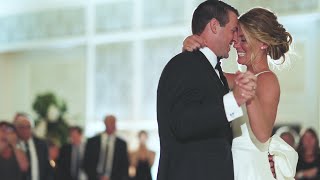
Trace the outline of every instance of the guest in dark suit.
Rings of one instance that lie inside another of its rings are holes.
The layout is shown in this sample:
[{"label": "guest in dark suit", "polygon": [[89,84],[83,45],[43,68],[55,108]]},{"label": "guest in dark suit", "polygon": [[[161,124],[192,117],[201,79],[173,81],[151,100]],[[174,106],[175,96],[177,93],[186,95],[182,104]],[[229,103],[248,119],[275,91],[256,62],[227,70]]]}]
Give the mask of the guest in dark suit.
[{"label": "guest in dark suit", "polygon": [[238,14],[237,10],[221,1],[204,1],[194,12],[192,22],[192,29],[193,33],[198,35],[206,40],[208,48],[204,48],[200,50],[192,52],[183,52],[173,57],[163,70],[158,86],[157,97],[157,117],[160,140],[160,159],[157,180],[207,180],[211,179],[224,180],[234,180],[231,147],[231,140],[232,136],[229,122],[242,115],[242,111],[239,106],[243,104],[254,96],[254,88],[256,79],[252,73],[248,73],[238,74],[238,80],[247,86],[234,85],[233,91],[229,92],[228,84],[221,70],[219,59],[218,57],[227,58],[230,50],[230,46],[236,40],[237,24],[237,18]]},{"label": "guest in dark suit", "polygon": [[111,115],[105,118],[104,122],[106,127],[106,131],[96,136],[91,138],[87,141],[84,159],[83,166],[84,164],[84,169],[87,175],[89,180],[128,180],[128,168],[129,164],[127,146],[126,142],[115,135],[116,127],[116,118]]},{"label": "guest in dark suit", "polygon": [[84,172],[82,170],[82,162],[84,153],[85,143],[83,140],[82,132],[82,128],[78,126],[73,126],[69,128],[69,135],[70,143],[66,144],[61,148],[60,152],[60,156],[59,156],[57,165],[58,167],[58,179],[61,180],[82,180],[86,179]]},{"label": "guest in dark suit", "polygon": [[48,149],[46,142],[32,135],[31,124],[31,118],[27,114],[23,113],[17,113],[14,119],[13,123],[17,131],[17,133],[21,142],[20,143],[21,148],[25,151],[29,161],[29,167],[28,171],[24,175],[24,179],[29,180],[53,180],[53,173],[50,166],[49,162]]}]

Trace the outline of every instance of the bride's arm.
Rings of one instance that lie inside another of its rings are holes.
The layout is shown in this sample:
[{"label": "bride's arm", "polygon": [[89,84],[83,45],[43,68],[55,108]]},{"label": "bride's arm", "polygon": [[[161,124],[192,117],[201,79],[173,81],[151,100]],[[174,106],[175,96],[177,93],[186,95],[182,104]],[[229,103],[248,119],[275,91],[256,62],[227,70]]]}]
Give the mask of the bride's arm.
[{"label": "bride's arm", "polygon": [[261,142],[266,142],[270,138],[276,117],[279,102],[280,94],[280,88],[278,80],[275,74],[271,73],[265,73],[258,76],[257,84],[256,95],[252,100],[246,103],[247,111],[249,118],[250,125],[253,132],[257,139]]},{"label": "bride's arm", "polygon": [[204,39],[197,35],[191,35],[187,37],[183,42],[183,46],[182,50],[185,51],[190,51],[190,52],[201,48],[206,46],[206,43]]}]

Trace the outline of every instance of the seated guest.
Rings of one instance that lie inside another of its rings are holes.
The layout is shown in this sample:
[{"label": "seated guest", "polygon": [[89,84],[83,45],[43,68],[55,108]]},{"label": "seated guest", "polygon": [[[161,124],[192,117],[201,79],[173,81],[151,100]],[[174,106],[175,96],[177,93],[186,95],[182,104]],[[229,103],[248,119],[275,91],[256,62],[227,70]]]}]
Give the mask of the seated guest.
[{"label": "seated guest", "polygon": [[3,147],[1,152],[0,153],[0,174],[1,180],[21,180],[22,178],[22,172],[26,172],[28,169],[29,164],[26,156],[23,151],[17,148],[17,136],[13,125],[7,122],[2,121],[1,123],[0,121],[0,129],[1,133],[3,136]]},{"label": "seated guest", "polygon": [[87,179],[82,169],[82,163],[85,145],[85,141],[83,140],[82,129],[78,126],[73,126],[69,128],[69,138],[70,142],[67,144],[63,145],[60,151],[60,155],[58,159],[58,172],[59,180],[83,180]]},{"label": "seated guest", "polygon": [[320,178],[320,156],[319,141],[318,137],[316,133],[313,129],[309,128],[310,129],[306,129],[302,135],[297,149],[299,156],[299,161],[298,159],[296,178],[298,180],[319,180]]},{"label": "seated guest", "polygon": [[281,133],[280,137],[288,144],[292,147],[295,148],[295,141],[294,137],[290,131],[285,132]]},{"label": "seated guest", "polygon": [[281,127],[274,133],[280,136],[285,142],[295,149],[296,149],[296,143],[297,143],[299,139],[299,135],[298,135],[297,131],[296,131],[288,126],[283,126]]}]

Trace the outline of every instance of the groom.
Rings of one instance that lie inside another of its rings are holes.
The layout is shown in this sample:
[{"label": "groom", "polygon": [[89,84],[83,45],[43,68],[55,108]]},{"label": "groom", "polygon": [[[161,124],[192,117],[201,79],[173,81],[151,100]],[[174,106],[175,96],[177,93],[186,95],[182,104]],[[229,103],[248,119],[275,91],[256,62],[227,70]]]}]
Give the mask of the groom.
[{"label": "groom", "polygon": [[231,130],[229,122],[243,115],[240,106],[253,97],[256,84],[256,77],[250,73],[239,74],[237,78],[240,83],[246,84],[245,87],[234,86],[233,91],[229,92],[228,85],[225,78],[221,72],[219,57],[227,58],[229,55],[230,47],[236,39],[238,10],[221,1],[209,1],[204,2],[198,6],[193,15],[192,24],[192,31],[206,40],[207,44],[207,48],[192,52],[183,52],[172,58],[163,71],[158,85],[157,98],[157,118],[159,131],[161,152],[157,180],[234,180],[232,158],[230,141],[232,137]]}]

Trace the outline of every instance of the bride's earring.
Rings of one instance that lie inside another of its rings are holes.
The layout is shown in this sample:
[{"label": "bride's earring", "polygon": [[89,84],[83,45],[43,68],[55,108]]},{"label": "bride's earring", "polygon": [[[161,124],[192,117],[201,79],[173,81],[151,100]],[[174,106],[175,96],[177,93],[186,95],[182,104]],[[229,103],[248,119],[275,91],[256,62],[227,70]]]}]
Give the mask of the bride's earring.
[{"label": "bride's earring", "polygon": [[262,50],[266,50],[268,46],[264,44],[259,48]]}]

